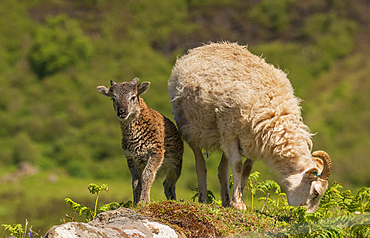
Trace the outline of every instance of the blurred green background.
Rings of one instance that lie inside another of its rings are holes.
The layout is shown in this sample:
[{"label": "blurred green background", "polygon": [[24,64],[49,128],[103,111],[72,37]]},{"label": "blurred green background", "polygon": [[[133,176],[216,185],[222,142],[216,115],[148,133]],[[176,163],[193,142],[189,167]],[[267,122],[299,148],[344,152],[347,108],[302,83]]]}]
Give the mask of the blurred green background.
[{"label": "blurred green background", "polygon": [[[287,72],[297,95],[303,99],[302,105],[304,121],[314,134],[314,150],[323,149],[331,155],[333,163],[331,181],[339,181],[345,188],[352,189],[370,185],[370,93],[370,2],[366,0],[134,0],[119,1],[89,0],[2,0],[0,11],[0,223],[24,223],[26,219],[43,234],[53,225],[60,224],[67,213],[80,220],[63,201],[66,196],[82,204],[92,206],[94,201],[87,189],[89,183],[108,184],[111,192],[101,195],[101,203],[132,200],[131,179],[121,147],[119,123],[114,113],[110,100],[98,94],[95,88],[99,85],[107,85],[112,78],[115,82],[128,81],[135,77],[151,82],[151,88],[143,97],[149,106],[157,110],[172,120],[171,108],[167,92],[167,81],[176,58],[185,53],[187,49],[196,47],[208,42],[225,40],[247,45],[251,52],[264,57],[266,61]],[[177,185],[178,199],[190,200],[197,185],[194,160],[190,149],[186,146],[182,176]],[[220,155],[214,152],[207,160],[209,189],[219,197],[217,171]],[[254,169],[261,172],[261,179],[279,179],[273,172],[266,168],[262,162],[256,162]],[[150,197],[155,200],[165,199],[161,180],[154,182]]]}]

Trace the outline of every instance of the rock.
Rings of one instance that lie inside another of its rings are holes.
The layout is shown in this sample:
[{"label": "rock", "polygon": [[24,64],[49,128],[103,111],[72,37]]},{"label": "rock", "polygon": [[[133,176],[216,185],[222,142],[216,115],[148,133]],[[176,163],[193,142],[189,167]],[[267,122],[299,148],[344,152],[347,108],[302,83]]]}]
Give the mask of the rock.
[{"label": "rock", "polygon": [[95,238],[131,237],[162,238],[185,238],[186,236],[181,232],[176,230],[169,226],[154,220],[154,219],[141,215],[130,209],[126,208],[120,208],[118,209],[98,214],[96,218],[92,221],[87,223],[70,222],[62,225],[54,226],[48,231],[44,238]]},{"label": "rock", "polygon": [[18,183],[18,182],[20,178],[28,176],[37,174],[40,171],[35,167],[33,166],[31,162],[27,161],[21,161],[18,165],[18,170],[13,173],[7,174],[3,176],[2,175],[1,181],[2,183],[11,182],[15,184]]}]

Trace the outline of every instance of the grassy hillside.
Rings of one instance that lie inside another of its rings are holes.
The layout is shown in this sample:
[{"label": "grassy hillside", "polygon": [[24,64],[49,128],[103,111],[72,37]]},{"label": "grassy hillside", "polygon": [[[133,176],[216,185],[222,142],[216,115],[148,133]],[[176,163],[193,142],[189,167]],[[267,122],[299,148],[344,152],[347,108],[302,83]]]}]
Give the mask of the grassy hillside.
[{"label": "grassy hillside", "polygon": [[[335,180],[352,189],[370,185],[370,174],[366,171],[370,164],[368,157],[370,150],[370,99],[368,95],[370,84],[367,79],[370,74],[369,46],[370,32],[370,4],[365,0],[313,0],[209,1],[188,0],[166,1],[141,0],[137,1],[97,1],[39,0],[22,1],[3,0],[0,10],[0,126],[0,177],[15,172],[20,162],[29,161],[40,171],[37,175],[21,177],[13,183],[0,179],[0,224],[32,220],[37,227],[47,230],[50,225],[57,224],[69,208],[64,204],[63,199],[72,194],[78,199],[85,200],[86,183],[108,183],[114,192],[107,199],[127,201],[131,199],[130,176],[120,145],[119,123],[114,115],[110,101],[97,93],[95,89],[97,85],[107,85],[112,78],[117,82],[130,80],[135,77],[151,82],[151,88],[143,97],[147,104],[172,119],[171,109],[167,93],[167,81],[176,58],[191,48],[210,41],[229,40],[248,45],[251,52],[265,57],[267,61],[288,72],[297,95],[302,98],[303,118],[313,133],[317,133],[314,137],[314,149],[324,149],[331,155],[333,162],[331,181]],[[182,177],[177,186],[179,197],[189,201],[197,184],[192,152],[186,147]],[[220,156],[215,152],[207,161],[209,176],[209,188],[218,196],[217,168]],[[259,161],[253,169],[260,171],[262,179],[279,179]],[[160,180],[152,188],[152,199],[164,199]]]}]

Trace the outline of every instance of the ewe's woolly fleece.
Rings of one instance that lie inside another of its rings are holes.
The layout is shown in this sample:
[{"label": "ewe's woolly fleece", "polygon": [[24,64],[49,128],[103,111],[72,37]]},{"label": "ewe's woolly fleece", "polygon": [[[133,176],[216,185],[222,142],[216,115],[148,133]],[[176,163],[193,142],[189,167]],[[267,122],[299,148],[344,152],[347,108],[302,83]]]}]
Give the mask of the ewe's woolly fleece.
[{"label": "ewe's woolly fleece", "polygon": [[230,142],[238,138],[241,155],[253,160],[261,158],[282,172],[284,165],[278,162],[297,161],[297,157],[304,163],[311,161],[310,150],[312,146],[311,136],[307,126],[302,123],[300,101],[294,94],[292,86],[285,73],[270,64],[266,63],[264,59],[249,52],[246,47],[233,43],[221,42],[223,43],[211,43],[188,51],[186,55],[178,59],[173,69],[168,85],[169,93],[175,119],[184,138],[189,143],[209,151],[222,150],[227,154],[227,147]]}]

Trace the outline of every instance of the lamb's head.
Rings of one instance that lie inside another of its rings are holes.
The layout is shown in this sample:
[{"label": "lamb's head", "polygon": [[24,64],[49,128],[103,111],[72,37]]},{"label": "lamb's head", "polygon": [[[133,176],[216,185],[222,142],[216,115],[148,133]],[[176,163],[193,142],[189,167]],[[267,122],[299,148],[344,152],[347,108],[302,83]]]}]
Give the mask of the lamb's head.
[{"label": "lamb's head", "polygon": [[299,206],[303,205],[307,208],[307,212],[311,213],[316,211],[318,209],[321,199],[325,193],[328,186],[328,179],[330,175],[332,165],[331,160],[329,156],[326,152],[322,151],[316,151],[312,153],[312,158],[316,164],[316,166],[307,169],[301,173],[291,175],[286,178],[288,203],[293,206]]},{"label": "lamb's head", "polygon": [[115,83],[113,80],[110,81],[111,87],[101,86],[97,87],[98,92],[103,95],[111,98],[113,102],[114,109],[119,120],[124,121],[130,118],[134,118],[138,115],[140,111],[139,100],[139,96],[144,93],[148,90],[150,86],[150,82],[143,82],[138,85],[137,86],[138,78],[135,78],[130,82]]}]

